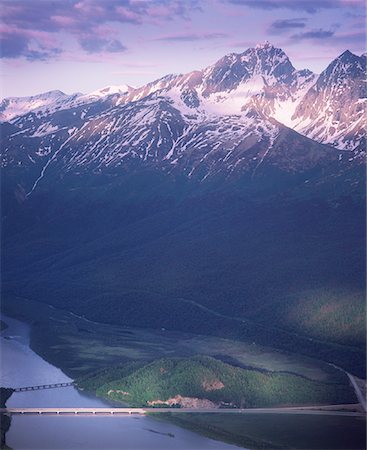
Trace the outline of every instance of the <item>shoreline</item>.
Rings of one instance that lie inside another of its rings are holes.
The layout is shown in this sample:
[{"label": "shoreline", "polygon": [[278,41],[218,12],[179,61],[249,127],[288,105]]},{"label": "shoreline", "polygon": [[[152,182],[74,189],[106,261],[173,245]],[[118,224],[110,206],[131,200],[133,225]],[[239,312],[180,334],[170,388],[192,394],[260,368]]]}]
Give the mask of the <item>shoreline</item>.
[{"label": "shoreline", "polygon": [[[49,330],[50,320],[55,318],[45,314],[43,315],[40,323],[28,315],[23,309],[21,314],[14,311],[5,311],[9,316],[26,323],[29,328],[29,348],[43,359],[63,372],[73,382],[85,374],[76,373],[75,367],[71,368],[70,359],[70,352],[72,355],[73,350],[70,343],[66,343],[63,347],[60,344],[59,334],[56,329]],[[327,369],[332,375],[329,381],[305,377],[311,381],[320,381],[323,383],[349,384],[349,379],[344,371],[339,368],[330,367],[327,363],[316,361],[314,363],[328,365]],[[78,391],[94,398],[102,400],[110,405],[125,405],[130,406],[126,402],[114,401],[104,395],[98,396],[94,390],[86,389],[81,389],[76,385],[75,387]],[[86,370],[87,377],[94,372],[98,372],[99,370],[133,361],[131,358],[119,361],[115,358],[110,364],[107,359],[97,365],[95,369]],[[99,338],[102,334],[106,332],[104,324],[88,321],[91,325],[91,329],[95,334],[90,336]],[[68,316],[73,315],[78,322],[71,324],[75,328],[80,327],[79,321],[85,321],[85,319],[79,317],[72,313],[52,308],[53,312]],[[305,407],[315,405],[326,406],[334,403],[326,402],[296,403],[298,402],[283,406],[294,406]],[[108,352],[111,347],[116,348],[116,342],[105,344],[105,352]],[[145,365],[156,359],[161,359],[162,356],[141,360]],[[88,338],[86,341],[78,341],[79,348],[82,345],[89,347],[90,346]],[[76,363],[85,366],[88,361],[81,359],[77,359]],[[242,367],[244,368],[261,372],[264,370],[256,367]],[[273,372],[268,370],[268,373],[288,373],[285,371],[277,370]],[[95,359],[100,361],[101,350],[96,354]],[[341,405],[354,403],[351,397],[350,401],[345,402],[340,402]],[[45,305],[43,313],[49,312],[49,306]],[[294,373],[292,374],[304,378],[300,373]],[[55,352],[54,347],[58,347],[58,351]],[[91,332],[80,328],[79,330]],[[269,405],[270,406],[282,406],[280,405]],[[95,331],[92,327],[97,327]],[[111,337],[116,337],[112,333]],[[169,345],[175,345],[174,342]]]},{"label": "shoreline", "polygon": [[[165,436],[171,438],[176,437],[170,431],[169,426],[167,431],[164,426],[161,430],[159,426],[155,428],[155,424],[151,422],[147,422],[145,430],[158,435]],[[109,406],[117,406],[116,403],[110,402],[103,398],[95,395],[91,392],[85,391],[79,389],[75,386],[76,391],[81,395],[97,400],[104,403]],[[10,431],[11,425],[11,417],[6,414],[1,414],[1,417],[4,418],[7,424],[7,427],[3,426],[6,424],[2,421],[2,431],[4,431],[4,439],[6,432]],[[4,317],[4,313],[2,316],[4,320],[8,319],[18,321],[23,323],[27,327],[33,326],[23,320],[19,320],[19,318],[11,317],[10,314]],[[6,450],[12,450],[10,447],[6,446],[4,440],[0,448]],[[34,350],[32,350],[33,353],[45,361],[51,364],[43,358],[44,357]],[[154,419],[154,422],[156,422],[154,417],[146,415],[149,420]],[[58,369],[61,370],[61,368],[57,366],[53,366]],[[100,408],[104,406],[96,406],[96,408]],[[201,436],[203,435],[199,433],[194,433]],[[27,347],[31,348],[28,342]],[[5,407],[5,403],[3,406]]]},{"label": "shoreline", "polygon": [[[146,415],[155,420],[159,420],[167,423],[171,423],[175,425],[211,439],[233,445],[239,445],[242,447],[256,449],[270,449],[279,450],[285,448],[263,439],[261,435],[253,439],[249,431],[245,437],[241,432],[242,422],[238,424],[238,429],[232,430],[233,416],[229,422],[224,418],[226,422],[224,427],[220,428],[223,424],[212,424],[213,417],[207,417],[203,413],[199,424],[198,419],[186,415],[178,417],[174,415],[174,411],[168,411],[163,413],[154,413]],[[273,414],[269,415],[262,415],[261,419],[267,435],[269,435],[267,428],[269,421],[273,420]],[[43,359],[59,368],[65,373],[63,369],[49,361],[48,358],[44,358],[43,352],[38,352],[37,345],[31,347],[33,351]],[[98,397],[92,392],[78,390],[78,392],[87,394],[96,399],[106,401],[103,397]],[[27,323],[31,331],[35,324],[30,320],[28,321],[22,320],[17,316],[16,319]],[[302,423],[304,417],[298,415],[298,420]],[[10,318],[15,316],[8,313]],[[248,418],[246,418],[245,423],[248,423]],[[32,339],[32,331],[29,338]],[[288,420],[285,414],[282,415]],[[223,415],[218,414],[221,418]]]}]

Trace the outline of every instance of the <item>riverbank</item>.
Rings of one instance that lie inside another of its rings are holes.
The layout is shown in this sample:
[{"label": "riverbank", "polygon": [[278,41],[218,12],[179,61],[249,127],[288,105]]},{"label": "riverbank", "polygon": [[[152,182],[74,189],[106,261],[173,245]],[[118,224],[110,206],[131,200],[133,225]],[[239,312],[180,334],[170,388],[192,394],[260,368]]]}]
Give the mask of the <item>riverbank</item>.
[{"label": "riverbank", "polygon": [[170,412],[154,414],[156,419],[167,421],[194,432],[228,443],[255,450],[288,450],[297,448],[297,450],[366,450],[366,417],[321,416],[282,414],[247,415],[249,416],[218,414],[213,415],[207,414],[177,414]]},{"label": "riverbank", "polygon": [[[166,356],[184,357],[205,353],[239,367],[254,368],[265,373],[272,372],[297,375],[317,382],[348,385],[348,381],[343,373],[323,362],[281,352],[251,344],[206,336],[169,332],[162,330],[152,330],[113,326],[90,321],[66,311],[58,310],[50,306],[15,298],[9,313],[31,324],[30,340],[32,349],[50,363],[61,368],[71,379],[108,367],[133,361],[144,363]],[[247,445],[257,441],[260,449],[262,440],[261,434],[253,439],[250,435],[241,436],[242,422],[236,422],[239,429],[233,428],[225,419],[215,427],[211,417],[201,421],[171,416],[167,420],[171,423],[211,438],[237,445]]]},{"label": "riverbank", "polygon": [[[89,450],[114,449],[121,448],[121,441],[128,450],[196,450],[233,450],[232,446],[228,445],[224,447],[220,443],[206,438],[169,423],[161,423],[148,417],[108,417],[44,416],[37,415],[13,415],[11,426],[7,434],[7,444],[17,450],[53,450],[58,449],[79,450],[85,447]],[[67,378],[60,370],[49,364],[29,349],[29,326],[13,319],[9,319],[9,330],[2,338],[2,359],[1,384],[19,386],[56,382]],[[84,395],[72,387],[22,392],[15,392],[9,400],[7,407],[88,407],[97,408],[109,406],[99,399]],[[169,434],[174,435],[174,440]]]},{"label": "riverbank", "polygon": [[1,437],[0,445],[0,449],[3,450],[13,450],[6,443],[6,435],[10,428],[11,424],[11,419],[8,415],[2,414],[0,414],[0,439]]},{"label": "riverbank", "polygon": [[[3,450],[11,450],[11,448],[6,445],[6,434],[10,427],[11,423],[11,419],[8,415],[0,414],[0,448]],[[13,393],[13,389],[9,388],[0,387],[0,407],[5,409],[7,400],[10,398]],[[8,328],[5,323],[6,327],[2,329]]]}]

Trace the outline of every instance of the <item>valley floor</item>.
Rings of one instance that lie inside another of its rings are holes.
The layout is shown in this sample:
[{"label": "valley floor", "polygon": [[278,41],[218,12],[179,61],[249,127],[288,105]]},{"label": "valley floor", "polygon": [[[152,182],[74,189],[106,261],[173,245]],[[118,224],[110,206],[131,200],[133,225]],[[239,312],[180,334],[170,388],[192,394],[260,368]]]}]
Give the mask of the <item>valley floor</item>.
[{"label": "valley floor", "polygon": [[57,309],[51,306],[16,297],[2,304],[5,313],[32,325],[31,347],[46,360],[59,367],[69,376],[74,379],[99,369],[134,360],[149,361],[165,357],[188,357],[199,354],[214,357],[227,363],[239,367],[299,375],[311,380],[322,382],[329,382],[333,380],[345,380],[345,375],[339,370],[325,362],[299,355],[280,351],[272,348],[249,343],[205,335],[149,329],[113,325],[94,322],[67,311]]},{"label": "valley floor", "polygon": [[[237,366],[246,368],[250,367],[262,371],[273,371],[281,373],[293,373],[314,381],[330,383],[336,380],[344,383],[346,377],[341,371],[321,361],[247,343],[207,336],[127,327],[119,327],[90,321],[66,311],[58,310],[49,306],[17,298],[3,305],[5,313],[32,324],[31,347],[45,359],[60,368],[74,379],[99,369],[133,360],[144,360],[148,361],[164,357],[190,357],[196,354],[206,354]],[[247,416],[218,414],[214,417],[207,414],[190,414],[180,415],[170,412],[161,414],[160,419],[170,421],[180,426],[219,440],[253,449],[279,449],[294,448],[296,444],[298,449],[353,450],[365,449],[365,419],[361,417],[314,416],[273,414]]]}]

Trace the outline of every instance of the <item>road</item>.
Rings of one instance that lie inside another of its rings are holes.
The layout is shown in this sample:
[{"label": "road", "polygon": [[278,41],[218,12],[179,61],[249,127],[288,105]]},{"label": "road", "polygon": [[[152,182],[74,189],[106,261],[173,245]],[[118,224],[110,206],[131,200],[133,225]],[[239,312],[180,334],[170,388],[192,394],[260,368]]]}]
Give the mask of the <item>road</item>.
[{"label": "road", "polygon": [[[335,410],[339,405],[330,405],[322,407],[294,407],[272,408],[251,408],[247,409],[229,408],[218,409],[192,408],[176,408],[172,409],[164,408],[59,408],[55,407],[49,408],[1,408],[0,413],[15,415],[29,414],[38,415],[122,415],[143,415],[147,413],[165,413],[169,412],[178,413],[194,413],[229,414],[299,414],[353,416],[365,416],[365,414],[360,412],[343,410]],[[343,405],[349,407],[352,405]]]},{"label": "road", "polygon": [[353,375],[352,375],[347,372],[344,372],[347,374],[350,381],[355,391],[357,397],[365,412],[366,412],[366,399],[362,392],[361,391]]},{"label": "road", "polygon": [[[367,408],[366,402],[366,398],[364,394],[362,392],[355,379],[355,377],[340,367],[332,363],[327,364],[333,367],[347,375],[350,381],[355,392],[356,396],[362,407],[365,412],[367,411],[366,406]],[[364,380],[365,384],[366,380]]]}]

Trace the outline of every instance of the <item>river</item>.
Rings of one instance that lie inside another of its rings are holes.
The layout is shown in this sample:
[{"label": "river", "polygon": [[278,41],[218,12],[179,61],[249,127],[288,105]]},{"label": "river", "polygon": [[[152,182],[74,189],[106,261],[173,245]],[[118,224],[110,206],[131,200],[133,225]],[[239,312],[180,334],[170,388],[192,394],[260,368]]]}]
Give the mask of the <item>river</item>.
[{"label": "river", "polygon": [[[6,437],[7,444],[14,450],[147,450],[233,450],[237,447],[206,438],[168,423],[157,421],[148,417],[104,417],[13,416],[11,426]],[[62,371],[48,363],[29,348],[30,328],[27,324],[2,315],[2,320],[9,326],[1,334],[1,364],[0,385],[6,387],[18,387],[71,381]],[[65,407],[105,407],[106,403],[96,398],[83,395],[72,386],[54,389],[14,393],[7,402],[8,407],[31,407],[35,406],[50,407],[56,406]]]}]

